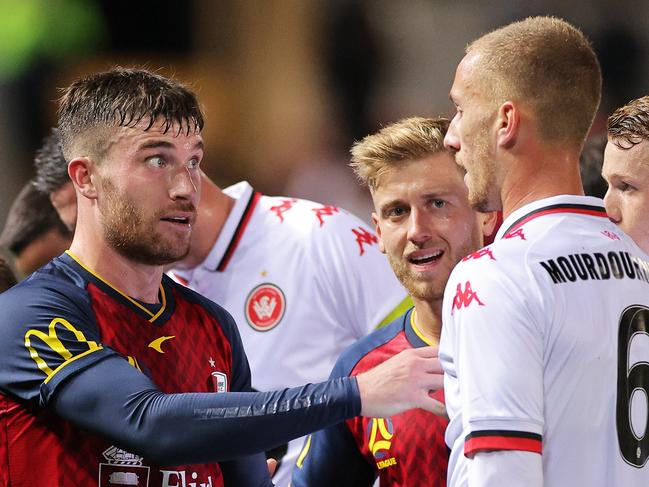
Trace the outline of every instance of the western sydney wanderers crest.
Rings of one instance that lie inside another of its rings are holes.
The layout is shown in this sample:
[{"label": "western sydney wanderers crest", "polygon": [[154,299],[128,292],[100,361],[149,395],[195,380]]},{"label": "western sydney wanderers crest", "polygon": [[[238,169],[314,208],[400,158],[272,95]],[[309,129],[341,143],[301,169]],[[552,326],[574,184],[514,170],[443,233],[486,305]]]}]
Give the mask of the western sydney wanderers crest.
[{"label": "western sydney wanderers crest", "polygon": [[150,468],[142,465],[143,461],[142,457],[130,453],[113,446],[102,453],[108,463],[100,463],[99,470],[99,487],[121,486],[144,487],[149,487],[149,472]]},{"label": "western sydney wanderers crest", "polygon": [[257,331],[268,331],[277,326],[283,317],[286,309],[286,303],[284,295],[280,288],[273,284],[267,283],[263,283],[254,288],[248,296],[245,303],[245,314],[248,324]]}]

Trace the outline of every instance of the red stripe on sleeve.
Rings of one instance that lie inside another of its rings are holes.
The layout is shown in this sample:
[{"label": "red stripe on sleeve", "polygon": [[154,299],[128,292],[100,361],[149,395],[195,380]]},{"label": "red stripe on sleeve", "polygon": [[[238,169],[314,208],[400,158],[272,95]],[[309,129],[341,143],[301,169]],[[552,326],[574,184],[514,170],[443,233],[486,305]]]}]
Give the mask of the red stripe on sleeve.
[{"label": "red stripe on sleeve", "polygon": [[538,439],[515,437],[489,436],[481,436],[467,439],[465,442],[464,451],[465,456],[470,458],[476,453],[484,451],[511,450],[527,451],[542,454],[542,441]]}]

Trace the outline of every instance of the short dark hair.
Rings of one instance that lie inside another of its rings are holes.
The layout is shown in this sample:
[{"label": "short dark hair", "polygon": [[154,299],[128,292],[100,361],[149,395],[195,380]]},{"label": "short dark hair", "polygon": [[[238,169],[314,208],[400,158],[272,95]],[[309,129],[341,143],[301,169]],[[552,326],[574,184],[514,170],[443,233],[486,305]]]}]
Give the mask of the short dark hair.
[{"label": "short dark hair", "polygon": [[622,149],[629,149],[642,141],[649,140],[649,95],[633,100],[624,106],[617,109],[607,120],[607,130],[608,136],[615,145]]},{"label": "short dark hair", "polygon": [[204,119],[195,93],[180,83],[155,73],[142,69],[116,67],[112,70],[87,76],[76,80],[67,88],[63,90],[58,113],[62,147],[66,160],[73,159],[74,147],[82,147],[88,153],[100,154],[107,149],[105,140],[89,137],[94,130],[118,127],[133,127],[144,121],[147,125],[144,130],[150,129],[160,119],[165,133],[177,124],[179,132],[200,132],[204,124]]},{"label": "short dark hair", "polygon": [[16,284],[17,280],[15,275],[7,262],[4,257],[0,256],[0,294]]},{"label": "short dark hair", "polygon": [[44,138],[42,146],[37,150],[34,163],[36,172],[34,183],[35,187],[42,192],[49,195],[57,190],[70,180],[67,170],[67,164],[62,151],[60,135],[58,128],[52,128],[50,134]]},{"label": "short dark hair", "polygon": [[66,228],[52,205],[48,195],[38,190],[31,180],[25,185],[11,205],[4,229],[0,235],[0,246],[5,247],[15,255],[19,255],[29,244],[52,229],[57,230],[62,236],[70,236],[71,232]]}]

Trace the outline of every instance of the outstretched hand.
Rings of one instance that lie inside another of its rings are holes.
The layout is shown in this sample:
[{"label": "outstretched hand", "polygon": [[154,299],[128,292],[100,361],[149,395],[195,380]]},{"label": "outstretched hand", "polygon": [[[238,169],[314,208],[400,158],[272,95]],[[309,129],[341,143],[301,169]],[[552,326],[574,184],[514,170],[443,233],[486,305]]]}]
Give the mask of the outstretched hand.
[{"label": "outstretched hand", "polygon": [[370,370],[357,376],[358,385],[361,397],[361,415],[368,417],[388,417],[413,408],[420,408],[441,416],[446,416],[446,410],[444,405],[431,397],[431,393],[443,387],[443,370],[439,360],[437,347],[424,347],[413,349],[407,349],[394,356]]}]

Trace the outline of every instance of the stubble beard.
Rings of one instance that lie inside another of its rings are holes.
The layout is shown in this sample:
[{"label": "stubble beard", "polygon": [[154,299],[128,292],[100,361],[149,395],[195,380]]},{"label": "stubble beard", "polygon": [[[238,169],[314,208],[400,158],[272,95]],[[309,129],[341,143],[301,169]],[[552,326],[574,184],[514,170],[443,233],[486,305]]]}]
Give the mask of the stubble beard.
[{"label": "stubble beard", "polygon": [[157,266],[170,264],[186,257],[190,249],[190,240],[188,237],[185,242],[175,241],[155,230],[155,224],[160,221],[160,215],[156,211],[148,221],[143,213],[126,194],[120,192],[111,181],[107,180],[103,181],[105,202],[101,209],[103,231],[105,240],[116,252],[130,260],[143,264]]}]

